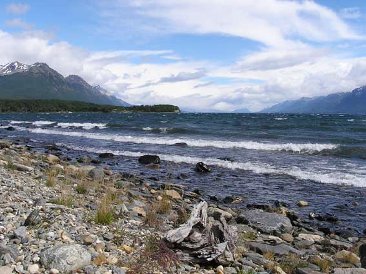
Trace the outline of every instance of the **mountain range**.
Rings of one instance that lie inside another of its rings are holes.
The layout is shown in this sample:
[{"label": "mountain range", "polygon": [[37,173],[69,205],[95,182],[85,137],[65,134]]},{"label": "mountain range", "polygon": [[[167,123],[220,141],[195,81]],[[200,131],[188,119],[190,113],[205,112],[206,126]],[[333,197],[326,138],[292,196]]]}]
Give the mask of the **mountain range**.
[{"label": "mountain range", "polygon": [[14,100],[21,99],[39,99],[50,100],[54,99],[68,101],[79,101],[104,105],[123,106],[130,106],[128,103],[114,96],[109,95],[107,91],[99,86],[92,86],[78,75],[70,75],[65,77],[44,63],[36,63],[32,65],[23,64],[16,61],[0,67],[0,99],[10,99]]},{"label": "mountain range", "polygon": [[288,100],[265,109],[260,112],[263,113],[330,113],[328,114],[335,113],[360,114],[366,114],[366,85],[355,89],[350,92],[334,93],[326,96],[322,96],[309,98],[303,98],[296,100]]}]

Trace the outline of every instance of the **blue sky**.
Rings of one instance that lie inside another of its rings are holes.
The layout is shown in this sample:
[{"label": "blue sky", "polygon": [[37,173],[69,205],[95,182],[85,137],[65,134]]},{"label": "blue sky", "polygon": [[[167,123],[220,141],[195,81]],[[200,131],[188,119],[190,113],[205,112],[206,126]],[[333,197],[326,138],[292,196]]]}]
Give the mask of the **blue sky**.
[{"label": "blue sky", "polygon": [[72,0],[46,0],[18,1],[6,0],[0,2],[0,65],[17,60],[25,63],[46,62],[64,75],[79,74],[92,84],[99,84],[121,98],[135,104],[160,103],[171,103],[179,105],[184,109],[206,111],[229,111],[237,109],[248,108],[255,111],[281,101],[306,96],[316,96],[342,91],[348,91],[365,83],[366,61],[366,4],[360,0],[339,1],[327,0],[310,1],[244,0],[211,1],[207,0]]}]

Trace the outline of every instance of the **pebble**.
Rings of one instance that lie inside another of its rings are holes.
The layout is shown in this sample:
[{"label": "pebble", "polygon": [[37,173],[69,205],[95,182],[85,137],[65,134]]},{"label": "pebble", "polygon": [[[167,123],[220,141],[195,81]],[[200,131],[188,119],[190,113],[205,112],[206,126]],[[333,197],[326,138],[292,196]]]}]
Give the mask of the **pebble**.
[{"label": "pebble", "polygon": [[34,274],[39,272],[39,266],[38,264],[35,264],[28,266],[28,270],[30,274]]}]

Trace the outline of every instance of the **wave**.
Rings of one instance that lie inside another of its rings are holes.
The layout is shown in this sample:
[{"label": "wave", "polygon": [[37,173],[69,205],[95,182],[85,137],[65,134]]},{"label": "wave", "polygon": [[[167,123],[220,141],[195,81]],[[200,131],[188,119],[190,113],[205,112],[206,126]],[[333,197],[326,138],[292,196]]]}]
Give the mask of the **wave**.
[{"label": "wave", "polygon": [[309,154],[318,153],[324,150],[329,150],[336,149],[339,145],[331,144],[303,143],[304,144],[288,143],[264,143],[252,141],[240,141],[236,142],[232,141],[210,140],[197,139],[169,138],[146,136],[148,137],[140,136],[120,135],[95,133],[71,131],[61,131],[57,130],[36,128],[37,129],[26,129],[31,132],[36,133],[69,136],[86,138],[90,139],[132,143],[143,144],[168,145],[173,145],[177,143],[185,143],[189,146],[194,147],[213,147],[229,149],[232,148],[239,148],[251,150],[282,151],[297,153],[305,153]]},{"label": "wave", "polygon": [[[342,185],[347,185],[361,187],[366,187],[366,175],[360,174],[358,176],[353,174],[341,172],[326,171],[327,173],[323,170],[318,173],[313,170],[309,171],[300,169],[296,167],[276,167],[272,165],[258,162],[253,163],[251,162],[233,162],[212,158],[206,158],[196,157],[177,155],[157,154],[162,160],[177,163],[186,163],[194,165],[198,162],[204,162],[209,165],[235,170],[239,169],[253,172],[257,174],[263,174],[284,175],[293,177],[302,180],[309,180],[322,183]],[[112,153],[115,155],[131,157],[139,157],[146,154],[142,152],[123,151],[119,151],[76,146],[59,143],[58,145],[67,147],[71,149],[93,153]]]},{"label": "wave", "polygon": [[273,119],[275,120],[282,121],[283,120],[287,120],[288,118],[281,117],[277,117]]},{"label": "wave", "polygon": [[102,129],[107,128],[107,124],[101,123],[68,123],[52,121],[46,121],[40,120],[42,121],[10,121],[9,123],[13,125],[20,124],[29,124],[33,125],[37,127],[41,127],[45,126],[54,125],[55,127],[68,128],[82,128],[87,130],[91,129],[96,128]]},{"label": "wave", "polygon": [[82,128],[87,130],[91,129],[96,128],[102,129],[107,128],[107,124],[103,123],[57,123],[57,126],[63,128]]}]

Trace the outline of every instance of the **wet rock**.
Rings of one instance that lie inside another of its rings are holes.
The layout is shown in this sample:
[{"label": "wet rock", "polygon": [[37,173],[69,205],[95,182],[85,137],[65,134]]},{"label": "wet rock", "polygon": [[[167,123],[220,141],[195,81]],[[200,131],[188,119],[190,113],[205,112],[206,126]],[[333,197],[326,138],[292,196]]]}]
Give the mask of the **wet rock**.
[{"label": "wet rock", "polygon": [[248,204],[247,207],[249,209],[258,209],[269,212],[272,212],[273,210],[272,206],[268,204]]},{"label": "wet rock", "polygon": [[174,146],[183,147],[188,147],[188,144],[183,142],[177,142],[179,143],[175,143]]},{"label": "wet rock", "polygon": [[160,157],[156,155],[144,155],[140,157],[139,156],[138,162],[144,165],[155,164],[160,164],[161,160],[160,162]]},{"label": "wet rock", "polygon": [[90,158],[92,157],[86,156],[82,156],[78,158],[77,161],[77,162],[82,163],[90,163],[92,159]]},{"label": "wet rock", "polygon": [[360,257],[361,265],[363,268],[366,268],[366,244],[362,244],[359,248],[359,253]]},{"label": "wet rock", "polygon": [[44,266],[48,268],[54,268],[58,270],[63,273],[73,271],[81,268],[91,263],[91,256],[89,252],[85,248],[80,245],[76,244],[70,245],[64,245],[52,247],[45,250],[40,253],[41,261]]},{"label": "wet rock", "polygon": [[301,200],[297,202],[297,205],[300,207],[304,207],[309,206],[309,203],[306,201]]},{"label": "wet rock", "polygon": [[293,228],[290,220],[286,217],[277,213],[273,213],[265,212],[261,210],[256,209],[252,210],[243,211],[237,218],[237,222],[247,224],[251,226],[256,228],[262,232],[269,234],[273,234],[290,233]]},{"label": "wet rock", "polygon": [[270,252],[276,255],[280,255],[281,256],[286,255],[290,253],[298,255],[302,255],[302,252],[288,245],[284,244],[275,245],[263,244],[265,243],[250,242],[248,247],[252,250],[261,254],[266,254],[264,253]]},{"label": "wet rock", "polygon": [[211,168],[209,166],[202,162],[198,162],[195,167],[195,170],[198,172],[202,173],[206,173],[211,172]]},{"label": "wet rock", "polygon": [[224,203],[228,204],[232,204],[239,203],[243,201],[243,198],[239,196],[234,196],[230,195],[232,196],[226,196],[223,200]]},{"label": "wet rock", "polygon": [[29,214],[24,223],[24,226],[30,226],[39,225],[37,224],[41,223],[42,219],[39,213],[39,211],[40,210],[36,209]]},{"label": "wet rock", "polygon": [[10,126],[4,129],[7,129],[5,130],[11,131],[15,131],[16,129],[14,127]]},{"label": "wet rock", "polygon": [[334,215],[329,213],[324,214],[310,213],[309,216],[310,219],[315,219],[319,221],[330,222],[330,223],[334,223],[338,222],[338,218]]},{"label": "wet rock", "polygon": [[335,274],[366,274],[366,269],[362,268],[335,268],[333,272]]},{"label": "wet rock", "polygon": [[98,158],[107,159],[111,159],[115,156],[114,155],[113,153],[102,153],[98,155],[100,157]]}]

